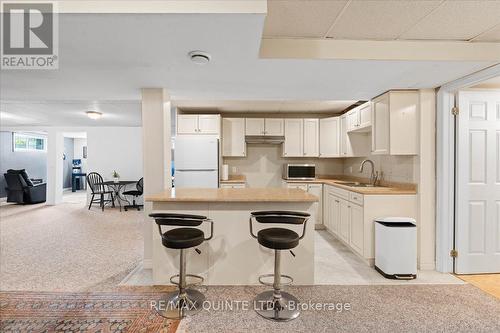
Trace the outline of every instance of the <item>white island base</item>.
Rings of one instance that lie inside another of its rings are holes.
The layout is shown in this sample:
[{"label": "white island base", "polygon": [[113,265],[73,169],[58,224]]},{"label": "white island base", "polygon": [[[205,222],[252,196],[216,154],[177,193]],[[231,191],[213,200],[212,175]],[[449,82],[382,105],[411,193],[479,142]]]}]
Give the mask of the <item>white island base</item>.
[{"label": "white island base", "polygon": [[[194,248],[186,250],[187,256],[187,273],[199,275],[205,278],[204,285],[250,285],[259,284],[258,275],[273,273],[274,263],[274,251],[260,246],[257,240],[250,236],[249,223],[250,213],[254,211],[267,210],[285,210],[309,212],[311,216],[306,226],[306,234],[297,247],[293,249],[295,257],[287,250],[282,250],[281,273],[293,277],[295,285],[314,285],[314,217],[315,196],[311,196],[304,202],[205,202],[153,201],[153,212],[161,212],[194,214],[207,216],[214,221],[214,235],[212,239],[201,244],[198,248],[202,254],[197,253]],[[156,223],[153,232],[153,280],[156,285],[170,284],[169,278],[179,272],[179,250],[165,248],[162,244]],[[254,221],[254,233],[261,229],[277,226],[273,224],[262,224]],[[301,236],[303,226],[287,225],[278,226],[293,229]],[[209,224],[204,223],[202,227],[207,238],[210,233]],[[149,218],[149,223],[155,223],[153,219]],[[164,227],[164,231],[171,227]]]}]

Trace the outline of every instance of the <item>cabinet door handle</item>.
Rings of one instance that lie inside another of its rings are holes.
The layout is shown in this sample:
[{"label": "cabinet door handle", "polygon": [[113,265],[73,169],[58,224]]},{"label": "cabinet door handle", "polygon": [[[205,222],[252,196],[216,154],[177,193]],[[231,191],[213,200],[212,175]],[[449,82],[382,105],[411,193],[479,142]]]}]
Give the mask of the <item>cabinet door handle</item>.
[{"label": "cabinet door handle", "polygon": [[340,203],[340,201],[339,200],[335,200],[335,202]]}]

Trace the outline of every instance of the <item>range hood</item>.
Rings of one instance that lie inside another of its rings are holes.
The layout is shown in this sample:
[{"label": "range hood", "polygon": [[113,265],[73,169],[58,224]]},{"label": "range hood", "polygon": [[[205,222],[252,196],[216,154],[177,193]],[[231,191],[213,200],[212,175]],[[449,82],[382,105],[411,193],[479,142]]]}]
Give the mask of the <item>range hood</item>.
[{"label": "range hood", "polygon": [[285,139],[284,136],[280,136],[260,135],[246,135],[245,138],[245,142],[251,144],[256,144],[254,143],[263,144],[279,144],[283,143]]}]

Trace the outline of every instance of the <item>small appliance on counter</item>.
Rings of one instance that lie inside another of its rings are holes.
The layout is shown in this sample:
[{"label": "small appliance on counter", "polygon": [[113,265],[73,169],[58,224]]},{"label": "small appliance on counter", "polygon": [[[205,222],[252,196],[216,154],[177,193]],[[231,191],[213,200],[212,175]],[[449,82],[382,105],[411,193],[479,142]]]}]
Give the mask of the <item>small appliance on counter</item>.
[{"label": "small appliance on counter", "polygon": [[283,179],[288,180],[314,180],[316,176],[316,170],[315,164],[283,164]]},{"label": "small appliance on counter", "polygon": [[222,171],[221,180],[226,181],[229,179],[229,166],[227,164],[223,164],[222,169]]},{"label": "small appliance on counter", "polygon": [[416,278],[417,270],[417,243],[416,222],[413,218],[403,217],[388,217],[375,219],[375,269],[386,278],[393,279],[403,279],[407,280]]}]

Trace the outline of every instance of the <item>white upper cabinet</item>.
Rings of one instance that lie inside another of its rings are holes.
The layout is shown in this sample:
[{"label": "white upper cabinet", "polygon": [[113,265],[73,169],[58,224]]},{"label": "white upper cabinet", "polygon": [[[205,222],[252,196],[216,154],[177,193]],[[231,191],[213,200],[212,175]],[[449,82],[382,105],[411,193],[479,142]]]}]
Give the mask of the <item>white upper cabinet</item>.
[{"label": "white upper cabinet", "polygon": [[222,155],[230,157],[241,157],[246,156],[245,129],[245,118],[223,118],[222,123]]},{"label": "white upper cabinet", "polygon": [[347,157],[352,155],[352,154],[349,137],[347,133],[347,115],[342,115],[340,118],[340,152],[342,157]]},{"label": "white upper cabinet", "polygon": [[265,135],[265,122],[264,118],[246,118],[246,122],[245,129],[246,135]]},{"label": "white upper cabinet", "polygon": [[220,115],[205,115],[183,114],[177,114],[177,134],[211,134],[218,135],[220,132]]},{"label": "white upper cabinet", "polygon": [[358,112],[359,116],[359,129],[366,129],[371,127],[372,123],[371,119],[372,113],[371,106],[371,102],[368,102],[362,105],[361,105]]},{"label": "white upper cabinet", "polygon": [[283,136],[284,134],[284,121],[283,119],[271,118],[266,118],[265,121],[265,135],[276,136]]},{"label": "white upper cabinet", "polygon": [[218,115],[199,115],[198,118],[198,124],[199,134],[219,134],[220,130],[220,116]]},{"label": "white upper cabinet", "polygon": [[319,157],[340,157],[340,117],[332,117],[320,119],[320,141],[319,146],[320,150]]},{"label": "white upper cabinet", "polygon": [[246,118],[246,135],[259,135],[280,136],[284,136],[284,120],[276,118]]},{"label": "white upper cabinet", "polygon": [[359,116],[357,108],[352,110],[346,113],[347,131],[348,132],[355,130],[356,130],[359,125]]},{"label": "white upper cabinet", "polygon": [[347,132],[367,132],[371,131],[371,103],[367,102],[351,110],[347,114]]},{"label": "white upper cabinet", "polygon": [[303,156],[308,157],[319,157],[319,119],[303,119],[304,132],[303,139],[304,139],[303,148]]},{"label": "white upper cabinet", "polygon": [[284,123],[285,125],[285,140],[283,150],[283,156],[288,157],[319,157],[319,119],[285,119]]},{"label": "white upper cabinet", "polygon": [[417,91],[391,91],[376,98],[372,101],[372,154],[409,155],[414,155],[418,154],[418,130],[419,126],[418,121],[419,96]]},{"label": "white upper cabinet", "polygon": [[177,117],[177,134],[198,134],[198,115],[190,115],[178,114]]},{"label": "white upper cabinet", "polygon": [[284,123],[285,125],[285,140],[283,148],[283,155],[286,157],[303,157],[303,119],[285,119]]}]

